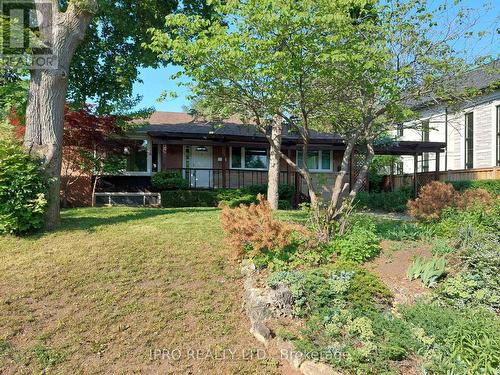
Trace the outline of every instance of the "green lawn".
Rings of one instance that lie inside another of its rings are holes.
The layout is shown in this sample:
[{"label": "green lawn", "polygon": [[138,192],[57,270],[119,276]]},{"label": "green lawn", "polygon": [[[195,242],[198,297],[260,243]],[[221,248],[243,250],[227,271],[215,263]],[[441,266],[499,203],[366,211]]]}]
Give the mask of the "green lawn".
[{"label": "green lawn", "polygon": [[[175,209],[98,208],[63,211],[63,224],[59,230],[26,238],[0,237],[0,374],[37,373],[48,368],[50,373],[242,373],[274,373],[280,370],[275,360],[252,358],[252,354],[260,347],[248,332],[249,325],[242,311],[242,290],[238,264],[232,258],[231,250],[224,245],[218,217],[219,211],[215,209]],[[164,349],[163,358],[151,358],[151,350]],[[213,358],[225,354],[227,359]]]}]

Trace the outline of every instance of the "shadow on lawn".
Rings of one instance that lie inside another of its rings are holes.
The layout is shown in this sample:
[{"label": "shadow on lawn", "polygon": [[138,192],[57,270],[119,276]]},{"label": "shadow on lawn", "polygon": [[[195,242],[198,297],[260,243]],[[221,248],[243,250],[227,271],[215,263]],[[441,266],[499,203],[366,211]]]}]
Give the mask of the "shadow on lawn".
[{"label": "shadow on lawn", "polygon": [[[78,209],[74,211],[70,210],[65,212],[65,215],[62,215],[61,226],[51,231],[52,233],[69,231],[74,230],[80,230],[93,231],[95,228],[105,226],[143,220],[162,216],[178,214],[186,214],[204,212],[212,212],[217,210],[217,208],[210,208],[160,209],[148,208],[150,209],[139,209],[119,208],[119,210],[124,210],[124,212],[119,211],[115,214],[106,208],[92,208],[91,211],[81,210]],[[33,234],[34,237],[45,234],[44,232]],[[99,212],[100,209],[104,211]]]}]

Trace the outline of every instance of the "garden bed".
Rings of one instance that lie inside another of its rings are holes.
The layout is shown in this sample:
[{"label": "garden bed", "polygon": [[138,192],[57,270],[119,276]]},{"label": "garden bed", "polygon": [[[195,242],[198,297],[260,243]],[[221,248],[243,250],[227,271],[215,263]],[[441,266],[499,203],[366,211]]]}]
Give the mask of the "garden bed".
[{"label": "garden bed", "polygon": [[[253,317],[251,331],[262,343],[296,353],[290,360],[290,365],[300,372],[312,374],[352,373],[375,374],[385,373],[418,374],[477,373],[496,374],[500,366],[500,327],[498,316],[500,309],[500,290],[499,201],[480,192],[462,194],[451,191],[446,186],[446,192],[454,196],[447,205],[438,204],[434,213],[428,210],[424,197],[413,204],[414,214],[429,218],[420,222],[363,213],[354,214],[346,232],[333,238],[327,245],[315,242],[308,237],[307,219],[286,215],[291,224],[278,221],[265,208],[242,208],[223,214],[223,224],[235,247],[241,244],[240,255],[251,258],[256,267],[252,274],[251,288],[260,299],[259,308],[263,309],[256,325]],[[238,231],[248,227],[256,229],[250,233]],[[241,219],[246,225],[237,227]]]}]

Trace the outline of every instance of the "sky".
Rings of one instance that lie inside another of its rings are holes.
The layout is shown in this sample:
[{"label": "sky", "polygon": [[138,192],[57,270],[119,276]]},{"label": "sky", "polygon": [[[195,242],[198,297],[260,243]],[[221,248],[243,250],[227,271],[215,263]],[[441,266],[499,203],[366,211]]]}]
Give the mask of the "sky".
[{"label": "sky", "polygon": [[[141,69],[140,76],[142,83],[137,82],[134,86],[134,95],[141,95],[142,99],[137,108],[153,107],[159,111],[183,112],[188,108],[190,103],[187,97],[190,93],[186,87],[178,87],[179,81],[186,81],[185,77],[175,81],[169,77],[180,69],[174,66],[169,66],[165,68],[153,69],[151,68]],[[479,10],[481,17],[474,27],[472,31],[488,31],[489,33],[479,44],[464,40],[459,42],[458,49],[467,49],[472,57],[489,54],[498,57],[500,54],[500,0],[464,0],[461,5]],[[165,90],[176,92],[177,97],[158,101],[159,98]],[[432,7],[442,2],[439,0],[429,0],[429,6]],[[486,10],[481,10],[484,6]]]}]

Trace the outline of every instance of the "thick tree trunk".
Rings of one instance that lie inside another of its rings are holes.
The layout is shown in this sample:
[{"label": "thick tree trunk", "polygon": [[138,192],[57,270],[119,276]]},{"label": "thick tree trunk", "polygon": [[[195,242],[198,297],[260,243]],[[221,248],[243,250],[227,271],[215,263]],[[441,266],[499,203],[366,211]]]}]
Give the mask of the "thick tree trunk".
[{"label": "thick tree trunk", "polygon": [[271,137],[270,142],[272,142],[274,147],[270,147],[269,169],[268,172],[268,181],[267,198],[269,202],[272,209],[277,210],[278,209],[279,193],[279,185],[280,163],[280,154],[277,150],[281,149],[282,134],[283,126],[282,121],[278,120],[273,123],[271,133]]},{"label": "thick tree trunk", "polygon": [[44,7],[36,3],[39,17],[42,21],[40,28],[40,34],[45,44],[49,46],[57,59],[57,68],[37,69],[32,70],[30,84],[27,110],[26,131],[24,143],[27,150],[30,154],[43,160],[45,167],[49,185],[48,207],[45,220],[45,225],[48,229],[56,227],[60,220],[60,184],[64,115],[64,108],[68,85],[69,67],[75,51],[83,39],[92,17],[92,11],[96,6],[95,0],[76,2],[71,2],[66,12],[58,12],[56,2],[52,10],[52,14]]},{"label": "thick tree trunk", "polygon": [[60,187],[60,178],[62,154],[62,143],[64,116],[64,109],[67,86],[67,78],[63,77],[58,71],[44,70],[33,70],[31,74],[30,91],[27,112],[25,142],[25,146],[31,155],[43,159],[48,180],[49,189],[48,194],[48,206],[45,223],[48,229],[59,225]]}]

